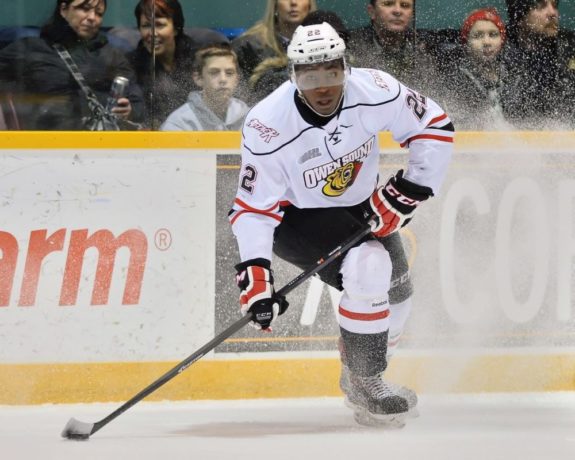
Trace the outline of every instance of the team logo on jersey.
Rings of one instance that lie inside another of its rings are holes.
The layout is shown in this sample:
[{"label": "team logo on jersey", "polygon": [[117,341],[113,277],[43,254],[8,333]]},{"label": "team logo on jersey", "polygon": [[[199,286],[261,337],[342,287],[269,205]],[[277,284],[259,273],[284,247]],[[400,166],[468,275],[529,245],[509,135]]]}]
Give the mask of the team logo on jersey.
[{"label": "team logo on jersey", "polygon": [[305,171],[303,174],[305,184],[308,189],[312,189],[322,185],[322,192],[327,196],[334,197],[341,196],[354,182],[363,164],[363,160],[371,153],[375,142],[375,136],[372,136],[369,140],[351,152],[337,159],[330,162]]},{"label": "team logo on jersey", "polygon": [[279,132],[272,128],[266,126],[257,119],[251,119],[247,124],[247,126],[252,128],[260,132],[260,137],[263,138],[266,143],[268,143],[275,137],[279,136]]},{"label": "team logo on jersey", "polygon": [[322,191],[326,196],[335,197],[342,195],[354,182],[361,168],[362,163],[358,161],[353,161],[355,162],[348,163],[336,170],[326,178],[326,183],[322,189]]}]

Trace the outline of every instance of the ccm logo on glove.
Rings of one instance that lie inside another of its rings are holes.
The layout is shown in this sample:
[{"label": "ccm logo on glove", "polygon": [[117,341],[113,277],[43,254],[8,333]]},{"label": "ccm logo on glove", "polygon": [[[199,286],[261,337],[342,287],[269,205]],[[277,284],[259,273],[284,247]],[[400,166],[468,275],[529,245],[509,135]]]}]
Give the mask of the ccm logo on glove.
[{"label": "ccm logo on glove", "polygon": [[403,178],[403,171],[399,170],[384,186],[377,189],[370,198],[370,205],[376,219],[371,231],[378,237],[384,237],[398,230],[410,221],[416,208],[421,202],[426,200],[433,195],[431,188],[419,185],[411,182]]},{"label": "ccm logo on glove", "polygon": [[398,203],[414,207],[420,204],[422,200],[418,200],[407,197],[397,190],[391,182],[388,182],[385,186],[385,191],[391,197],[397,199]]},{"label": "ccm logo on glove", "polygon": [[240,311],[244,315],[251,313],[253,321],[250,324],[259,329],[266,331],[271,331],[270,325],[272,321],[285,312],[289,304],[284,297],[277,294],[274,289],[273,284],[273,276],[270,267],[270,262],[266,259],[254,259],[236,265],[237,274],[236,277],[237,286],[241,289],[240,298]]}]

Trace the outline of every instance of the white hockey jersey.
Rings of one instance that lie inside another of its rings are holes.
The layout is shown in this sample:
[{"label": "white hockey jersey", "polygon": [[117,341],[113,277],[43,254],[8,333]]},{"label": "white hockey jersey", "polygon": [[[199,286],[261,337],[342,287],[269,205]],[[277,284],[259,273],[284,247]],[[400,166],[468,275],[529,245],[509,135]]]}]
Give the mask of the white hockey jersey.
[{"label": "white hockey jersey", "polygon": [[429,187],[436,193],[443,181],[452,152],[453,132],[451,121],[441,108],[432,100],[408,88],[386,73],[377,70],[353,68],[347,79],[341,111],[322,127],[305,122],[294,101],[295,87],[291,82],[286,82],[254,107],[247,115],[242,132],[242,162],[237,193],[229,218],[239,246],[241,261],[260,257],[271,261],[274,229],[282,221],[282,206],[289,204],[302,208],[339,207],[356,205],[366,200],[376,188],[379,170],[378,131],[390,131],[395,141],[410,149],[404,177],[414,183]]}]

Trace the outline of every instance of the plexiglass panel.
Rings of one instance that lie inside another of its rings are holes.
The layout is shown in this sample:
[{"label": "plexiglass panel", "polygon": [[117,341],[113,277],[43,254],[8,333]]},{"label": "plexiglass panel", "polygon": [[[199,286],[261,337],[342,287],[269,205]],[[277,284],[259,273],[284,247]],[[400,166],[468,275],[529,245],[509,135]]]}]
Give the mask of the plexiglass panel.
[{"label": "plexiglass panel", "polygon": [[[458,130],[573,129],[575,99],[575,4],[563,1],[467,0],[302,0],[289,2],[270,0],[141,0],[26,0],[0,3],[0,129],[14,130],[239,130],[248,110],[290,78],[286,49],[295,28],[304,21],[329,21],[347,41],[347,63],[352,67],[368,67],[388,72],[409,87],[434,100],[448,112]],[[331,10],[334,14],[307,16],[316,9]]]}]

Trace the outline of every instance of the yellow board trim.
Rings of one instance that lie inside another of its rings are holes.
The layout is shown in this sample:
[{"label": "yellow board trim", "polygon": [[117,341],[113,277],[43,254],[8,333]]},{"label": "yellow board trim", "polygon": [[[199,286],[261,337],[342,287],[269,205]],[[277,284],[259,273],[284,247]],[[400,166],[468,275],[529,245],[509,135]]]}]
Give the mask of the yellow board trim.
[{"label": "yellow board trim", "polygon": [[[389,379],[409,386],[421,393],[575,391],[575,356],[555,354],[544,355],[516,354],[468,357],[420,356],[403,356],[394,358],[386,375]],[[340,365],[338,359],[322,359],[240,360],[208,360],[198,362],[147,398],[154,401],[177,400],[321,397],[341,396],[338,384]],[[127,401],[178,363],[105,363],[0,365],[0,405],[20,405],[54,403],[117,402]]]},{"label": "yellow board trim", "polygon": [[[80,148],[97,149],[113,148],[152,149],[156,148],[177,149],[181,148],[202,149],[239,150],[241,142],[241,133],[237,131],[209,132],[154,132],[150,131],[134,132],[71,132],[13,131],[0,132],[0,149],[76,149]],[[458,150],[502,149],[515,148],[520,150],[524,147],[530,150],[544,149],[572,150],[575,143],[575,131],[530,131],[528,132],[456,132],[455,145]],[[393,140],[389,132],[380,132],[379,137],[380,149],[385,150],[400,150],[399,144]]]},{"label": "yellow board trim", "polygon": [[170,149],[174,148],[205,149],[229,149],[238,150],[240,146],[241,136],[239,132],[141,132],[72,132],[10,131],[0,133],[0,148],[7,149],[98,149],[115,148],[146,149],[165,148]]},{"label": "yellow board trim", "polygon": [[[96,149],[115,148],[148,149],[162,148],[169,149],[214,149],[239,151],[241,144],[241,133],[236,131],[210,132],[82,132],[41,132],[8,131],[0,133],[0,148],[7,149],[65,149],[92,148]],[[381,149],[399,149],[399,145],[392,140],[390,133],[381,133],[379,138]]]}]

